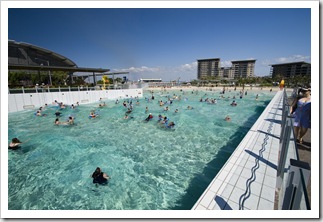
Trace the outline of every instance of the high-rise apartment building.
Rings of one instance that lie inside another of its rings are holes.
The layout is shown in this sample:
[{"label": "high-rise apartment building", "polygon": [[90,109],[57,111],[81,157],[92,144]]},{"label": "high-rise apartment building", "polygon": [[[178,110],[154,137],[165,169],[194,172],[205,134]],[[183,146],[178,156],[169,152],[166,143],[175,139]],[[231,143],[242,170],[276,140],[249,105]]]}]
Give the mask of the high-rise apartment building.
[{"label": "high-rise apartment building", "polygon": [[210,59],[200,59],[196,61],[198,61],[198,65],[197,69],[198,73],[198,79],[203,79],[209,77],[215,77],[219,76],[220,60],[219,58],[214,58]]},{"label": "high-rise apartment building", "polygon": [[230,79],[234,79],[234,69],[233,71],[232,67],[222,67],[220,68],[219,77],[221,78]]},{"label": "high-rise apartment building", "polygon": [[234,74],[234,78],[245,78],[252,77],[256,76],[254,74],[255,61],[257,60],[242,60],[238,61],[231,61],[232,63],[232,67]]},{"label": "high-rise apartment building", "polygon": [[311,75],[311,64],[303,61],[301,62],[296,62],[277,64],[272,64],[270,73],[273,79],[274,78],[278,76],[287,78],[299,75],[300,76]]},{"label": "high-rise apartment building", "polygon": [[255,60],[249,60],[231,61],[233,66],[229,67],[220,67],[220,58],[214,58],[212,59],[201,59],[196,61],[198,61],[198,65],[197,72],[198,79],[204,79],[208,77],[213,77],[224,78],[228,79],[241,78],[254,77]]}]

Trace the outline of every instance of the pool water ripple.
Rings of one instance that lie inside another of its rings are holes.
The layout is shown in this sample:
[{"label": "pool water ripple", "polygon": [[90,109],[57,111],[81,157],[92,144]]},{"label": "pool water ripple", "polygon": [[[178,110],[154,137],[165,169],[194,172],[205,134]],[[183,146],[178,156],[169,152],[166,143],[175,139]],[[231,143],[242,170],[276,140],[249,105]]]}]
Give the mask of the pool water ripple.
[{"label": "pool water ripple", "polygon": [[[165,92],[158,91],[154,93],[155,99],[147,103],[144,97],[151,97],[150,93],[145,91],[139,105],[135,105],[137,99],[133,99],[134,111],[129,115],[135,117],[127,120],[123,119],[126,110],[122,105],[122,98],[119,104],[106,100],[107,107],[98,108],[99,103],[82,105],[75,110],[68,108],[61,111],[63,115],[59,121],[65,121],[70,114],[76,117],[74,126],[54,126],[55,108],[51,107],[47,108],[45,117],[36,117],[33,111],[26,111],[9,114],[8,143],[13,136],[23,140],[32,139],[16,151],[9,150],[8,200],[9,210],[52,210],[68,210],[79,209],[102,210],[107,209],[128,210],[182,209],[191,209],[192,205],[220,169],[272,98],[273,94],[259,91],[255,92],[251,91],[242,99],[235,99],[238,103],[238,107],[231,107],[232,98],[237,92],[228,92],[224,95],[231,99],[219,99],[219,90],[193,93],[189,91],[184,93],[179,91]],[[93,184],[90,176],[98,165],[112,177],[107,186],[97,186]],[[157,114],[167,115],[170,120],[175,122],[175,130],[162,129],[157,123]],[[170,104],[160,107],[158,102],[174,95],[181,95],[182,101],[175,100]],[[199,98],[218,98],[217,105],[210,105],[205,102],[199,102]],[[89,112],[94,109],[100,113],[97,119],[88,119]],[[149,112],[155,116],[152,121],[144,122]],[[231,115],[232,122],[223,121],[226,115]],[[259,101],[255,100],[255,94],[259,94]],[[149,106],[149,111],[145,113],[145,106]],[[170,111],[162,110],[169,105]],[[187,111],[189,105],[195,108]],[[179,113],[174,113],[175,108],[179,109]]]}]

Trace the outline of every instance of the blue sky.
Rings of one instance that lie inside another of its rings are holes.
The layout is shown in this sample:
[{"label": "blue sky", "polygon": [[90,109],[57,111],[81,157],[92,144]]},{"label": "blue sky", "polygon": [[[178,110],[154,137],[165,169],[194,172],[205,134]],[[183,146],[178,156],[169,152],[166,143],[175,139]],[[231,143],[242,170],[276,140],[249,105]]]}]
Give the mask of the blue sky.
[{"label": "blue sky", "polygon": [[207,58],[220,58],[223,66],[231,66],[231,61],[237,60],[256,59],[255,76],[265,76],[269,74],[271,64],[299,61],[311,62],[311,8],[163,8],[107,8],[103,9],[93,8],[74,9],[70,8],[42,8],[38,9],[28,8],[8,8],[8,38],[20,42],[25,42],[52,50],[71,59],[80,67],[103,68],[108,68],[112,71],[130,71],[129,78],[133,80],[140,78],[161,78],[165,81],[174,80],[179,77],[186,82],[197,78],[196,60]]}]

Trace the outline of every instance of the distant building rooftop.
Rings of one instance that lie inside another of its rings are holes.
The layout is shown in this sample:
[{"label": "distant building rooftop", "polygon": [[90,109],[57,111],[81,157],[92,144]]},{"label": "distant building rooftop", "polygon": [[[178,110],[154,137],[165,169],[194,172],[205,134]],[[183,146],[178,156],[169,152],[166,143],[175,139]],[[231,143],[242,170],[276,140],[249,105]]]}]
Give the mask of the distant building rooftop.
[{"label": "distant building rooftop", "polygon": [[233,63],[246,62],[253,62],[257,61],[254,59],[252,60],[242,60],[230,61]]},{"label": "distant building rooftop", "polygon": [[287,65],[300,64],[300,63],[307,64],[311,64],[303,61],[298,61],[300,62],[291,62],[287,63],[273,64],[268,65],[270,66],[274,66]]}]

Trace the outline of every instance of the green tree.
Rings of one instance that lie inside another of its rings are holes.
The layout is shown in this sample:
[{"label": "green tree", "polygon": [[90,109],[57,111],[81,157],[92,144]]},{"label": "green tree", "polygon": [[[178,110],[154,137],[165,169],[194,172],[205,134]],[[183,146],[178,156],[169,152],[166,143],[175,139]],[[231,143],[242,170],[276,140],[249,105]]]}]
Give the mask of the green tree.
[{"label": "green tree", "polygon": [[85,85],[86,84],[84,80],[81,76],[74,78],[74,84],[78,86],[81,85]]},{"label": "green tree", "polygon": [[228,84],[228,81],[226,79],[222,79],[220,82],[223,84]]},{"label": "green tree", "polygon": [[69,77],[68,72],[62,71],[54,71],[50,74],[52,75],[51,79],[52,77],[52,85],[58,86],[61,85],[63,85],[68,82],[67,81]]},{"label": "green tree", "polygon": [[121,83],[123,80],[123,79],[118,77],[118,78],[115,79],[115,82]]}]

